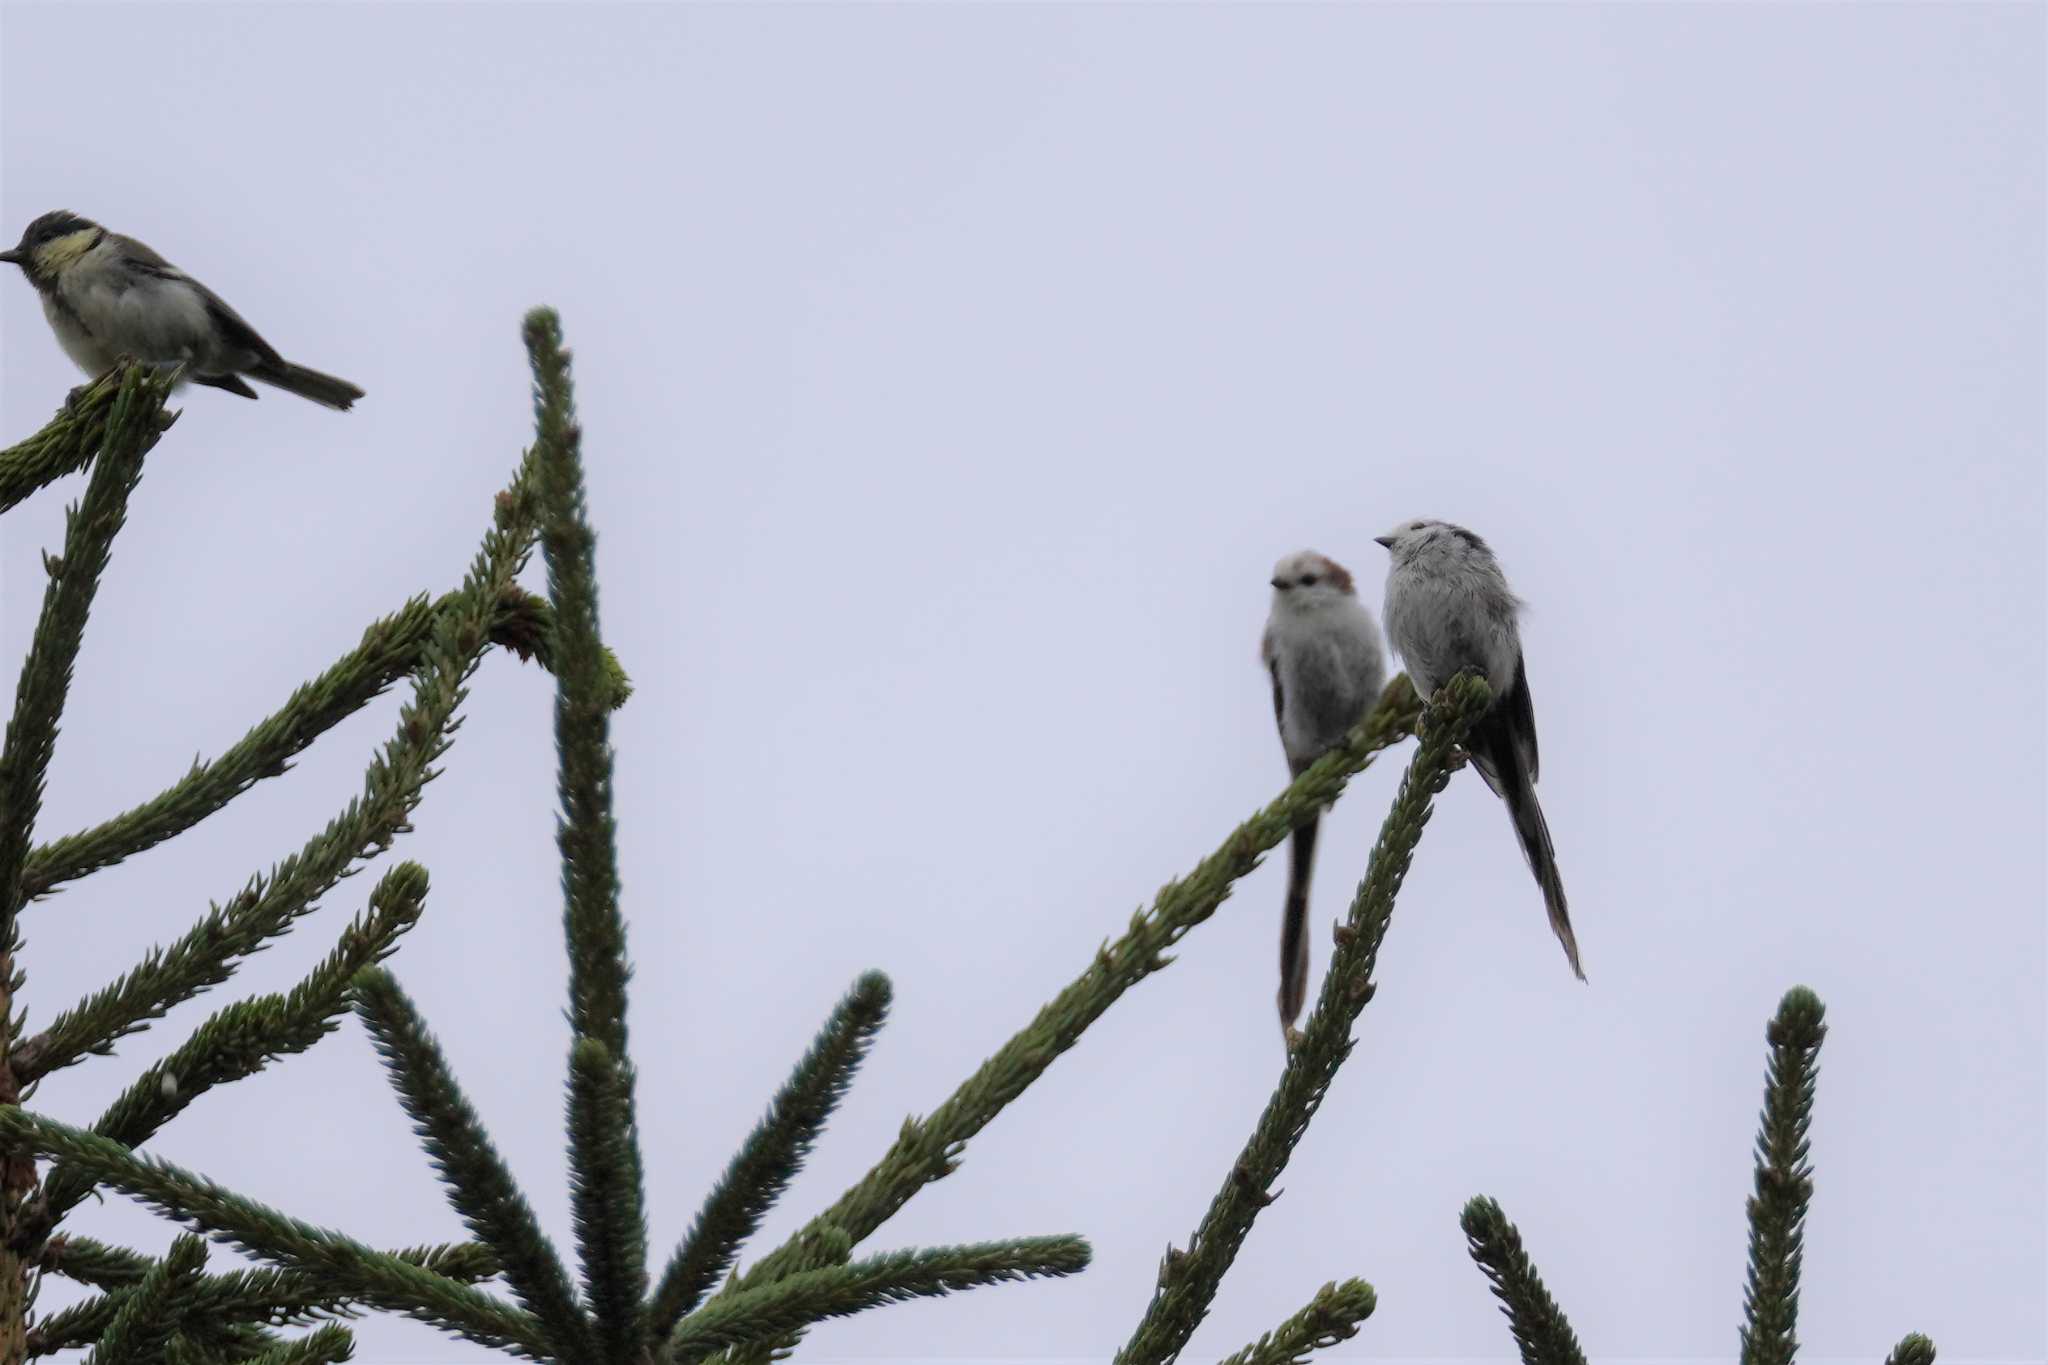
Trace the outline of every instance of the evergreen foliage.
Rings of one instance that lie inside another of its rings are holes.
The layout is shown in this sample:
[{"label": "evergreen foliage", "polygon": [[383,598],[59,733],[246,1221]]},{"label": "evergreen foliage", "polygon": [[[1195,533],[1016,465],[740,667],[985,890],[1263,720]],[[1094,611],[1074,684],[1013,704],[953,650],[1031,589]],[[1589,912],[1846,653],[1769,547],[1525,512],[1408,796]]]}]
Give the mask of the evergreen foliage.
[{"label": "evergreen foliage", "polygon": [[[1792,1365],[1796,1354],[1796,1324],[1805,1214],[1813,1190],[1808,1138],[1816,1087],[1818,1052],[1826,1033],[1824,1006],[1811,989],[1796,987],[1786,993],[1765,1032],[1769,1046],[1764,1102],[1755,1149],[1754,1193],[1746,1203],[1750,1228],[1748,1273],[1740,1338],[1743,1365]],[[1462,1218],[1470,1253],[1490,1282],[1525,1365],[1584,1365],[1585,1358],[1566,1317],[1545,1288],[1514,1227],[1494,1200],[1479,1196],[1466,1204]],[[1928,1339],[1915,1333],[1902,1340],[1889,1359],[1892,1365],[1933,1365],[1934,1347]]]},{"label": "evergreen foliage", "polygon": [[[66,472],[92,467],[51,574],[0,755],[0,1365],[83,1348],[95,1364],[296,1365],[349,1359],[348,1320],[372,1309],[407,1315],[498,1352],[565,1365],[757,1365],[787,1355],[814,1323],[901,1301],[1085,1270],[1091,1250],[1073,1234],[855,1254],[917,1192],[958,1168],[968,1143],[1226,900],[1237,882],[1389,746],[1419,739],[1344,920],[1316,1007],[1288,1046],[1277,1084],[1183,1250],[1170,1247],[1118,1365],[1178,1361],[1352,1048],[1398,895],[1435,801],[1466,760],[1460,745],[1491,699],[1483,679],[1462,674],[1426,700],[1398,677],[1349,736],[1102,944],[1067,986],[926,1116],[909,1119],[867,1173],[789,1238],[739,1270],[739,1256],[801,1169],[886,1021],[892,987],[878,971],[853,982],[747,1136],[657,1277],[652,1264],[627,1012],[632,973],[619,877],[609,722],[632,688],[600,633],[596,538],[589,524],[569,358],[554,314],[538,309],[525,322],[537,429],[459,589],[409,601],[228,750],[149,800],[88,829],[37,846],[35,825],[73,664],[144,457],[169,426],[170,376],[128,365],[83,388],[39,435],[0,452],[0,512]],[[428,873],[410,861],[389,867],[328,955],[291,990],[228,1003],[128,1085],[88,1129],[22,1107],[44,1075],[113,1054],[118,1042],[219,984],[401,836],[452,741],[472,673],[492,646],[538,662],[553,675],[562,922],[568,967],[565,1150],[574,1258],[551,1242],[412,998],[383,964],[428,907]],[[471,1242],[393,1251],[292,1217],[139,1149],[201,1095],[314,1045],[354,1009]],[[403,679],[412,693],[356,796],[296,852],[244,881],[180,937],[28,1034],[20,1011],[19,916],[41,897],[185,832],[290,763],[325,732]],[[1774,1021],[1751,1216],[1742,1365],[1793,1365],[1804,1217],[1812,1189],[1808,1139],[1824,1010],[1810,991],[1789,992]],[[1499,1204],[1474,1198],[1462,1226],[1527,1365],[1584,1365],[1585,1355]],[[1225,1365],[1292,1365],[1355,1336],[1377,1304],[1371,1285],[1335,1282]],[[65,1232],[65,1217],[100,1188],[121,1191],[186,1229],[160,1257]],[[92,1287],[92,1296],[35,1319],[35,1291],[49,1274]],[[536,544],[546,560],[545,601],[516,583]],[[1934,1365],[1933,1344],[1909,1335],[1889,1365]],[[253,1263],[209,1270],[206,1239],[241,1249]]]}]

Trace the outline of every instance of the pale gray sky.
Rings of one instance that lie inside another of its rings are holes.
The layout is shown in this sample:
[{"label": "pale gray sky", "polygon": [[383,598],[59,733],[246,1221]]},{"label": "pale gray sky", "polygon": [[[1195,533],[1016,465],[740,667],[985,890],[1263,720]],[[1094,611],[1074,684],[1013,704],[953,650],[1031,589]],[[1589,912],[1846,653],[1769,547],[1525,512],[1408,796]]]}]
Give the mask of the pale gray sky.
[{"label": "pale gray sky", "polygon": [[[835,998],[866,967],[895,979],[895,1020],[768,1238],[829,1201],[1148,902],[1285,781],[1255,646],[1275,557],[1311,545],[1352,565],[1377,609],[1387,525],[1432,514],[1482,530],[1522,591],[1549,811],[1592,985],[1571,981],[1498,803],[1468,773],[1445,795],[1398,908],[1360,1043],[1189,1353],[1212,1361],[1272,1327],[1330,1278],[1370,1279],[1382,1307],[1341,1357],[1508,1357],[1512,1347],[1455,1223],[1470,1194],[1500,1198],[1595,1356],[1733,1356],[1765,1018],[1796,982],[1828,1003],[1801,1333],[1809,1358],[1870,1360],[1919,1329],[1952,1361],[2048,1357],[2044,1086],[2043,9],[2038,5],[1332,7],[8,6],[0,20],[0,237],[61,206],[135,233],[219,290],[290,356],[366,386],[354,413],[196,390],[140,485],[81,659],[41,830],[64,833],[151,793],[232,740],[411,593],[455,584],[530,426],[519,314],[554,303],[576,348],[607,631],[641,689],[614,729],[652,1227],[667,1245]],[[1097,1249],[1085,1276],[886,1310],[816,1332],[818,1357],[1106,1356],[1140,1313],[1165,1244],[1184,1243],[1275,1079],[1276,860],[874,1240],[874,1247],[1080,1230]],[[565,1036],[547,677],[493,657],[404,852],[433,871],[429,914],[396,959],[552,1231],[568,1240],[559,1126]],[[204,1100],[151,1148],[309,1218],[391,1246],[460,1233],[355,1023],[313,1053]],[[347,799],[396,713],[391,699],[199,831],[29,912],[26,1004],[44,1021],[299,844]],[[79,1123],[220,1002],[294,980],[362,905],[364,877],[223,991],[40,1092],[48,1111]],[[0,280],[6,438],[27,434],[77,380],[12,272]],[[20,658],[73,479],[5,517],[2,658]],[[1396,783],[1398,762],[1367,774],[1324,827],[1315,969]],[[360,1326],[361,1360],[453,1363],[474,1349],[382,1317]],[[170,1234],[116,1196],[79,1225],[150,1247]]]}]

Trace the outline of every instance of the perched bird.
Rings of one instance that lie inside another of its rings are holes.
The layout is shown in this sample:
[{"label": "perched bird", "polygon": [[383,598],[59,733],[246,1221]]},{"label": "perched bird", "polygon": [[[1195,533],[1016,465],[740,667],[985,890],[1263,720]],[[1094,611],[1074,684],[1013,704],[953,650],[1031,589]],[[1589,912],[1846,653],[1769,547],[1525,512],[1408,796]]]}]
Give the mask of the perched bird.
[{"label": "perched bird", "polygon": [[1390,643],[1403,660],[1417,693],[1426,698],[1462,669],[1482,672],[1492,693],[1489,709],[1467,736],[1466,749],[1490,789],[1504,800],[1526,859],[1542,891],[1551,924],[1579,981],[1585,979],[1548,828],[1534,789],[1538,776],[1538,740],[1517,622],[1521,601],[1511,591],[1491,549],[1476,533],[1438,520],[1406,521],[1375,541],[1392,552],[1383,613]]},{"label": "perched bird", "polygon": [[[1378,698],[1384,681],[1384,660],[1377,626],[1369,610],[1358,600],[1349,571],[1316,551],[1303,550],[1281,559],[1272,571],[1272,606],[1260,650],[1271,675],[1276,721],[1289,770],[1295,777],[1340,743]],[[1278,1006],[1283,1033],[1290,1028],[1305,1004],[1308,972],[1307,916],[1318,820],[1313,817],[1293,832],[1290,849],[1290,873],[1282,926]]]},{"label": "perched bird", "polygon": [[347,410],[365,391],[346,381],[285,361],[238,313],[206,287],[174,267],[146,245],[66,211],[54,211],[31,221],[16,248],[0,253],[0,262],[16,263],[39,292],[48,321],[65,353],[92,377],[104,373],[125,356],[164,367],[185,364],[188,381],[257,399],[243,375],[337,409]]}]

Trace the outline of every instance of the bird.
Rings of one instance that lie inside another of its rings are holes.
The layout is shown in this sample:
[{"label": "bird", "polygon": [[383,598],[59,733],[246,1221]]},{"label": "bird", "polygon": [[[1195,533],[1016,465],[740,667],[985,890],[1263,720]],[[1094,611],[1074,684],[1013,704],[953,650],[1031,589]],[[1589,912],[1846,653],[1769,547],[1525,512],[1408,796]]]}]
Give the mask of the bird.
[{"label": "bird", "polygon": [[1535,792],[1540,758],[1532,700],[1517,624],[1522,601],[1511,592],[1501,566],[1485,539],[1467,529],[1440,520],[1405,521],[1375,540],[1391,555],[1383,612],[1389,643],[1403,660],[1416,692],[1426,699],[1461,670],[1482,673],[1492,695],[1487,710],[1468,733],[1464,749],[1490,789],[1504,801],[1525,858],[1541,890],[1551,926],[1577,979],[1586,981],[1549,830]]},{"label": "bird", "polygon": [[[1296,777],[1343,741],[1378,697],[1384,682],[1385,666],[1378,625],[1356,594],[1353,577],[1343,566],[1315,550],[1302,550],[1278,560],[1271,577],[1272,601],[1259,652],[1271,675],[1275,717],[1289,772]],[[1277,1003],[1284,1037],[1305,1004],[1308,972],[1307,916],[1319,816],[1310,816],[1291,836],[1289,878],[1283,914]]]},{"label": "bird", "polygon": [[46,317],[64,352],[91,377],[106,373],[124,356],[163,367],[186,366],[183,380],[255,399],[259,396],[244,380],[254,379],[335,409],[347,410],[365,391],[349,382],[284,360],[230,305],[140,241],[112,232],[67,210],[42,214],[28,225],[16,247],[0,252],[0,261],[18,265],[40,295]]}]

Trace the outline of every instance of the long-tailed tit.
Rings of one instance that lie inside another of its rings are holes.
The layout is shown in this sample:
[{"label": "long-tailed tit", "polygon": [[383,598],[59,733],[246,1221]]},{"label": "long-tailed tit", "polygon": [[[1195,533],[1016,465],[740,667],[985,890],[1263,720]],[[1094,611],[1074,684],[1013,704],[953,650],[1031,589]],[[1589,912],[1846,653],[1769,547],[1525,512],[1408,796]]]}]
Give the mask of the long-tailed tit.
[{"label": "long-tailed tit", "polygon": [[139,241],[62,210],[31,221],[16,248],[0,252],[0,261],[18,265],[40,294],[47,319],[65,353],[89,375],[102,375],[124,356],[161,366],[186,365],[184,382],[217,388],[251,399],[258,397],[243,375],[333,408],[347,410],[365,391],[349,382],[287,361],[222,299]]},{"label": "long-tailed tit", "polygon": [[1517,622],[1521,601],[1511,591],[1491,548],[1475,533],[1439,520],[1407,521],[1375,540],[1392,554],[1383,610],[1390,644],[1403,660],[1417,693],[1426,698],[1461,670],[1482,671],[1493,696],[1488,712],[1468,734],[1466,749],[1485,782],[1506,803],[1523,853],[1543,893],[1550,923],[1577,978],[1585,980],[1548,828],[1534,789],[1538,776],[1538,741]]},{"label": "long-tailed tit", "polygon": [[[1378,628],[1369,610],[1358,600],[1350,572],[1318,552],[1303,550],[1279,560],[1271,578],[1274,596],[1260,651],[1272,677],[1276,721],[1290,772],[1297,776],[1323,755],[1339,745],[1378,697],[1384,683],[1384,663]],[[1278,1006],[1283,1033],[1290,1028],[1305,1004],[1308,970],[1307,915],[1318,821],[1313,817],[1293,832],[1290,850],[1290,873],[1282,927]]]}]

